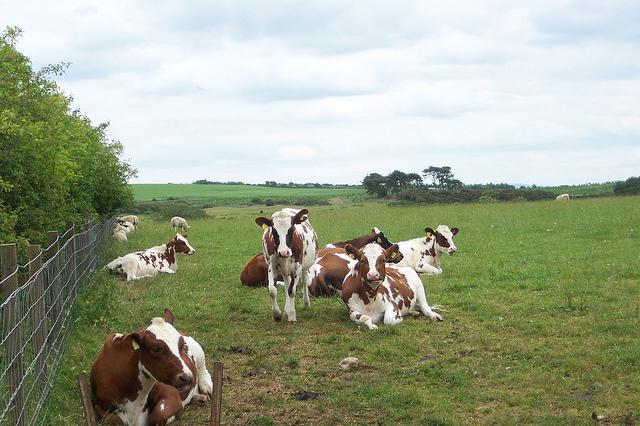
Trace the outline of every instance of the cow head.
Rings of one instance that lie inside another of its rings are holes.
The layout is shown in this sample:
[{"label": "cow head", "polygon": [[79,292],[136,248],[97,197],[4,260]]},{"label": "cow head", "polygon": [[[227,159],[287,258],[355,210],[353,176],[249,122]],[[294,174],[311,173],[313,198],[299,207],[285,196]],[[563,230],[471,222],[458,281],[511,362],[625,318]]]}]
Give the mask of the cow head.
[{"label": "cow head", "polygon": [[427,233],[427,243],[430,238],[435,238],[435,248],[438,253],[447,253],[450,255],[454,255],[458,248],[454,245],[453,238],[458,232],[458,228],[453,228],[449,229],[449,227],[445,225],[439,225],[435,231],[429,227],[425,228],[425,232]]},{"label": "cow head", "polygon": [[[295,225],[303,223],[307,220],[308,210],[304,209],[298,211],[292,215],[290,210],[285,209],[277,212],[272,215],[271,219],[263,217],[259,217],[254,221],[265,230],[264,238],[271,238],[277,253],[279,257],[287,258],[292,255],[292,246],[293,235],[295,231]],[[270,231],[270,236],[266,233]]]},{"label": "cow head", "polygon": [[379,245],[375,243],[370,243],[360,250],[349,244],[345,245],[345,250],[348,255],[357,261],[354,267],[354,272],[366,283],[372,288],[377,288],[384,280],[386,276],[386,270],[385,263],[389,262],[393,262],[396,257],[399,256],[399,248],[397,244],[393,244],[389,248],[384,249]]},{"label": "cow head", "polygon": [[172,244],[175,249],[175,253],[184,253],[190,255],[195,253],[195,249],[190,245],[187,239],[187,235],[182,236],[178,233],[173,240],[166,245],[168,246]]},{"label": "cow head", "polygon": [[163,317],[152,318],[150,325],[141,332],[137,333],[131,333],[125,337],[130,338],[133,349],[138,352],[138,358],[143,374],[152,377],[156,380],[179,389],[191,386],[194,380],[193,373],[184,361],[183,357],[188,357],[187,353],[188,349],[183,337],[173,326],[174,317],[169,309],[165,309]]},{"label": "cow head", "polygon": [[371,230],[370,237],[370,242],[375,242],[377,243],[385,249],[388,249],[393,243],[389,241],[382,231],[381,231],[376,227],[375,227]]}]

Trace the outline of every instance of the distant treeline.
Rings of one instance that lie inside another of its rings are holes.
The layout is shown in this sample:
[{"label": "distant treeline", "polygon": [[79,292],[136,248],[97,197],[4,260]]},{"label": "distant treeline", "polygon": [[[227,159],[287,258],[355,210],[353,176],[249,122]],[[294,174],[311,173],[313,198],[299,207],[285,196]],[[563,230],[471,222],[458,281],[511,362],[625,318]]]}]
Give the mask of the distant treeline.
[{"label": "distant treeline", "polygon": [[45,243],[46,230],[63,230],[67,222],[83,223],[90,218],[106,214],[132,204],[133,196],[127,181],[136,173],[129,164],[121,160],[122,144],[107,139],[106,132],[107,124],[93,126],[88,118],[76,110],[71,110],[72,99],[63,93],[49,76],[61,75],[66,68],[65,64],[49,66],[37,72],[32,71],[30,60],[16,49],[16,41],[22,31],[17,28],[8,28],[0,37],[0,131],[0,243]]},{"label": "distant treeline", "polygon": [[193,184],[206,184],[229,185],[238,185],[261,186],[267,187],[290,188],[338,188],[359,189],[363,189],[362,185],[341,184],[319,183],[296,183],[292,182],[286,183],[281,183],[274,181],[267,181],[263,184],[253,184],[242,182],[229,181],[225,182],[215,181],[211,181],[204,179],[193,181]]}]

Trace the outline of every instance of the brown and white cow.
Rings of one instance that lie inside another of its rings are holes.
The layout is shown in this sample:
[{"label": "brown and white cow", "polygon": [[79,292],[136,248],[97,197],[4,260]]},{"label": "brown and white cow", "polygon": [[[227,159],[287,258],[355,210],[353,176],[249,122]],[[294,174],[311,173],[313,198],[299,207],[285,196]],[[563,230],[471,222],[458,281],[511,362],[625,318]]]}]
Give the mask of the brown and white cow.
[{"label": "brown and white cow", "polygon": [[295,300],[296,288],[299,280],[303,288],[303,296],[304,306],[310,306],[308,290],[308,276],[307,272],[315,260],[318,248],[317,236],[307,218],[308,213],[307,209],[298,210],[286,208],[273,214],[271,218],[259,217],[255,219],[256,223],[264,229],[263,238],[263,251],[268,267],[268,285],[272,306],[273,319],[280,322],[282,315],[277,300],[277,293],[276,282],[278,275],[282,275],[286,292],[285,297],[285,312],[289,322],[296,322]]},{"label": "brown and white cow", "polygon": [[400,255],[397,243],[385,250],[377,244],[369,244],[361,250],[349,245],[345,247],[346,253],[354,258],[354,263],[342,286],[341,298],[347,306],[350,319],[357,323],[366,325],[370,329],[377,329],[376,323],[382,321],[388,325],[395,325],[401,322],[405,315],[419,315],[421,311],[426,316],[433,320],[441,321],[442,317],[433,311],[427,302],[425,291],[421,279],[413,269],[408,267],[397,267],[385,264]]},{"label": "brown and white cow", "polygon": [[442,273],[440,258],[441,254],[455,255],[457,248],[452,238],[459,233],[459,228],[450,228],[445,225],[440,225],[434,230],[429,227],[425,228],[426,237],[421,237],[410,240],[398,242],[399,248],[404,260],[398,262],[396,266],[409,266],[417,272],[432,275],[438,275]]},{"label": "brown and white cow", "polygon": [[135,280],[155,275],[159,273],[168,273],[172,274],[176,272],[177,268],[176,253],[184,253],[190,255],[195,253],[195,249],[189,244],[186,237],[176,233],[175,238],[164,245],[158,246],[142,251],[131,253],[117,258],[106,265],[105,269],[114,274],[124,276],[127,281]]},{"label": "brown and white cow", "polygon": [[[258,253],[249,260],[242,270],[240,276],[241,284],[251,287],[259,287],[266,286],[268,281],[268,267],[263,253]],[[375,227],[367,234],[348,241],[339,242],[328,244],[318,252],[318,259],[328,252],[327,248],[342,248],[347,244],[351,244],[356,247],[360,248],[369,243],[375,241],[382,245],[384,248],[388,248],[392,244],[386,237],[383,232]],[[322,290],[311,282],[310,292],[315,296],[330,295]],[[346,271],[339,280],[332,280],[339,289]],[[317,268],[317,259],[315,265],[309,270],[310,272]],[[282,281],[282,277],[278,276],[278,282]],[[309,278],[312,279],[314,275]]]},{"label": "brown and white cow", "polygon": [[91,386],[95,399],[94,409],[98,417],[110,423],[141,426],[163,424],[171,422],[177,413],[193,400],[207,401],[212,391],[212,379],[206,368],[204,351],[194,338],[180,334],[173,326],[174,317],[170,310],[165,309],[163,318],[158,317],[151,320],[151,324],[141,331],[126,334],[112,333],[107,337],[100,353],[92,365],[91,374]]},{"label": "brown and white cow", "polygon": [[[345,242],[329,244],[319,251],[318,256],[314,264],[309,270],[310,287],[309,290],[311,295],[318,297],[324,297],[333,295],[340,290],[343,282],[350,269],[351,264],[355,261],[345,253],[344,247],[349,244],[356,248],[362,248],[368,244],[372,243],[376,243],[385,249],[389,248],[392,244],[378,228],[374,227],[370,233],[364,236]],[[402,258],[402,254],[393,259],[398,263]]]}]

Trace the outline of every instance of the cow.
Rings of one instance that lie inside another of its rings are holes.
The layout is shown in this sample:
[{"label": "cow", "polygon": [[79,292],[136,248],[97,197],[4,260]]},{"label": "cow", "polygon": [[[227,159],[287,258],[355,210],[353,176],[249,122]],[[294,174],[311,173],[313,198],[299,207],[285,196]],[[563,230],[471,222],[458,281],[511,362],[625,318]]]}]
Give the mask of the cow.
[{"label": "cow", "polygon": [[442,273],[440,258],[441,254],[455,255],[457,248],[452,238],[459,233],[459,229],[455,227],[450,229],[447,225],[440,225],[434,230],[429,227],[425,228],[426,237],[421,237],[397,243],[403,258],[396,266],[403,267],[405,266],[410,267],[420,274],[437,275]]},{"label": "cow", "polygon": [[310,305],[308,290],[308,276],[307,272],[315,260],[318,248],[318,241],[317,236],[307,218],[308,213],[307,209],[298,210],[287,208],[272,214],[271,218],[261,217],[256,218],[255,222],[264,229],[262,240],[263,244],[263,251],[268,267],[268,286],[272,307],[272,314],[275,321],[281,321],[282,315],[277,300],[277,293],[276,282],[278,275],[282,275],[285,288],[285,312],[290,323],[296,322],[295,300],[296,286],[300,280],[303,290],[303,300],[305,308]]},{"label": "cow", "polygon": [[175,232],[179,229],[183,232],[187,232],[191,228],[190,227],[187,223],[186,219],[176,216],[171,218],[170,222]]},{"label": "cow", "polygon": [[400,254],[398,243],[385,250],[377,244],[369,244],[361,250],[349,245],[345,247],[346,253],[355,259],[352,266],[342,285],[341,298],[347,307],[349,318],[356,323],[365,325],[370,329],[378,329],[376,323],[382,321],[387,325],[395,325],[401,322],[404,316],[409,315],[417,316],[421,313],[435,321],[442,321],[442,317],[428,305],[423,284],[417,273],[411,268],[385,265]]},{"label": "cow", "polygon": [[213,387],[211,377],[206,367],[204,352],[196,340],[180,333],[173,327],[174,317],[170,309],[165,309],[163,317],[153,318],[148,326],[139,332],[125,334],[113,333],[107,336],[102,348],[91,369],[91,388],[95,398],[94,409],[99,418],[111,424],[138,425],[155,425],[168,423],[174,420],[177,413],[192,401],[205,401],[210,398]]},{"label": "cow", "polygon": [[[340,291],[343,282],[345,277],[349,271],[353,259],[346,254],[344,247],[349,244],[357,248],[362,248],[368,244],[372,243],[376,243],[385,249],[389,248],[392,244],[378,228],[374,227],[370,234],[345,242],[329,244],[319,251],[318,256],[314,264],[309,270],[310,294],[316,297],[322,297],[331,296]],[[394,258],[394,263],[399,262],[402,258],[402,254]]]},{"label": "cow", "polygon": [[570,198],[569,194],[565,194],[567,193],[559,195],[558,195],[555,200],[558,201],[566,201],[570,200]]},{"label": "cow", "polygon": [[159,273],[175,273],[177,269],[176,253],[184,253],[190,255],[195,253],[195,249],[188,243],[187,236],[176,234],[175,238],[164,245],[158,246],[142,251],[131,253],[117,258],[105,266],[106,270],[114,274],[124,276],[127,281],[135,280],[155,275]]},{"label": "cow", "polygon": [[[263,253],[258,253],[249,260],[241,271],[240,280],[242,284],[251,287],[259,287],[266,286],[268,281],[268,267]],[[324,249],[337,248],[342,248],[347,244],[351,244],[359,248],[371,242],[376,241],[386,249],[392,244],[386,237],[383,232],[375,227],[367,234],[348,241],[338,242],[328,244],[317,253],[319,258],[327,253]],[[310,284],[314,289],[311,294],[315,296],[328,295],[323,291],[316,291],[318,285]],[[339,287],[342,282],[344,275],[335,284]],[[277,279],[279,283],[283,280],[280,274]],[[315,269],[315,266],[308,271]]]}]

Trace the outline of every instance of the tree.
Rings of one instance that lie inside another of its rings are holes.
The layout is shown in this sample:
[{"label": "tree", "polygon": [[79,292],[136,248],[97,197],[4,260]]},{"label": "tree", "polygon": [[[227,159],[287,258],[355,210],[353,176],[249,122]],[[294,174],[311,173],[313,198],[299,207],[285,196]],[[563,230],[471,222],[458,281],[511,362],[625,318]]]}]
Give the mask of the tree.
[{"label": "tree", "polygon": [[398,170],[394,170],[393,172],[389,174],[386,178],[389,191],[393,193],[401,192],[405,189],[409,182],[407,174]]},{"label": "tree", "polygon": [[383,176],[377,173],[371,173],[363,179],[362,183],[367,193],[371,195],[379,198],[383,197],[387,194],[388,190],[387,185],[387,179]]},{"label": "tree", "polygon": [[429,168],[423,170],[423,175],[427,178],[431,180],[433,186],[443,189],[447,186],[454,177],[453,173],[451,171],[451,167],[447,166],[439,167],[434,166],[430,166]]},{"label": "tree", "polygon": [[422,186],[423,182],[422,178],[419,174],[415,173],[408,173],[407,176],[408,181],[409,185],[416,187]]},{"label": "tree", "polygon": [[615,194],[622,195],[640,194],[640,177],[629,177],[626,181],[622,182],[617,182],[614,186],[613,190]]}]

